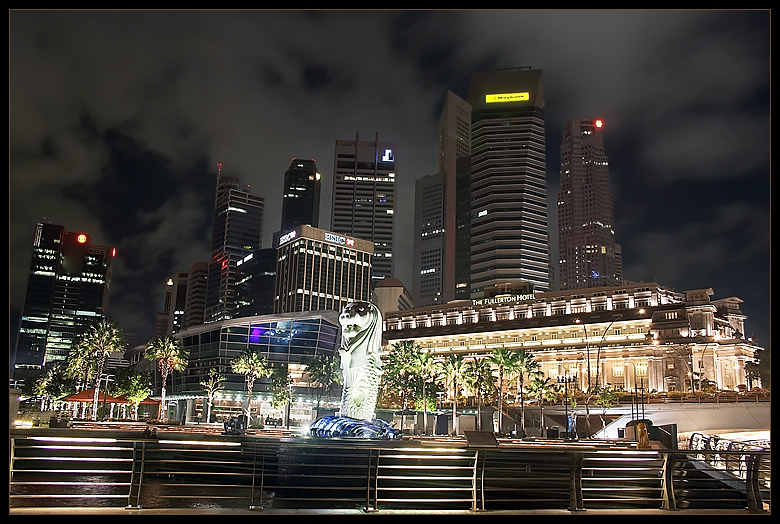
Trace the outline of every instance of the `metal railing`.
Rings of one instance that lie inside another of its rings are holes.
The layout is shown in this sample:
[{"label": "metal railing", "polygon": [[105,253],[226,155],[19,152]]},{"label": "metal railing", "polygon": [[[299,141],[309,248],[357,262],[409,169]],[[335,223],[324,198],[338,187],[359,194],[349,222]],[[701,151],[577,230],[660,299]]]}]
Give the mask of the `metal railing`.
[{"label": "metal railing", "polygon": [[357,509],[371,513],[388,509],[440,509],[472,511],[562,509],[566,510],[655,508],[665,510],[737,508],[758,512],[768,511],[769,451],[741,450],[728,457],[729,470],[709,465],[707,459],[724,461],[724,450],[637,450],[635,443],[598,441],[526,441],[503,439],[495,446],[470,446],[462,439],[422,439],[385,442],[294,438],[276,439],[240,436],[170,434],[148,439],[116,432],[117,437],[103,437],[99,431],[47,430],[11,430],[10,507],[116,507],[130,509],[155,508],[278,508]]}]

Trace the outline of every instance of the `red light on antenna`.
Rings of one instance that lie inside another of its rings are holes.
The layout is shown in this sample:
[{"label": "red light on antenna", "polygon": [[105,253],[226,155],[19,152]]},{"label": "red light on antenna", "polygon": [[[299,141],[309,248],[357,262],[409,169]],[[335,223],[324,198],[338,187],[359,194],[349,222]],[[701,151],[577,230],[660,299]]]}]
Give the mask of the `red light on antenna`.
[{"label": "red light on antenna", "polygon": [[603,127],[603,122],[601,119],[597,119],[593,121],[596,128],[599,128]]}]

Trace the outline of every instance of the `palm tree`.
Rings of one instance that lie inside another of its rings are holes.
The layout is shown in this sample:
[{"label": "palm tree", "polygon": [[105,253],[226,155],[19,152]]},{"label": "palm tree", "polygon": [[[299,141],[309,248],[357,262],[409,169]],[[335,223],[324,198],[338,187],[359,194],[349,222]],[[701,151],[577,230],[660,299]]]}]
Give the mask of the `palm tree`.
[{"label": "palm tree", "polygon": [[421,385],[423,420],[423,434],[427,434],[427,417],[426,388],[427,384],[438,374],[438,368],[433,353],[425,350],[420,346],[416,344],[412,347],[414,351],[411,363],[411,369],[417,376],[418,380]]},{"label": "palm tree", "polygon": [[342,383],[340,364],[340,356],[336,353],[323,353],[314,357],[308,356],[302,358],[302,362],[306,367],[310,382],[318,389],[317,405],[316,409],[319,414],[321,394],[324,393],[329,400],[331,391],[334,386]]},{"label": "palm tree", "polygon": [[474,357],[473,361],[466,362],[466,369],[467,385],[474,390],[477,397],[478,408],[477,413],[477,430],[481,431],[481,412],[483,397],[486,394],[495,390],[496,386],[490,363],[487,358],[482,358]]},{"label": "palm tree", "polygon": [[498,429],[500,434],[502,430],[502,416],[503,384],[504,374],[511,374],[517,371],[520,360],[516,351],[511,351],[504,347],[499,348],[495,348],[492,353],[488,358],[491,363],[497,367],[498,371]]},{"label": "palm tree", "polygon": [[538,376],[536,376],[529,381],[528,388],[528,393],[531,397],[539,400],[541,415],[541,427],[543,432],[545,427],[544,420],[544,401],[554,401],[557,397],[556,384],[551,383],[549,377],[542,378]]},{"label": "palm tree", "polygon": [[231,367],[234,373],[243,374],[245,377],[245,382],[247,389],[247,405],[246,409],[247,423],[249,423],[251,407],[251,396],[254,382],[259,378],[269,376],[271,371],[268,367],[267,359],[252,349],[247,349],[231,362]]},{"label": "palm tree", "polygon": [[459,391],[459,384],[465,372],[465,364],[462,355],[449,355],[443,364],[443,371],[447,385],[453,392],[453,405],[452,409],[453,417],[453,434],[456,435],[459,433],[459,422],[457,416],[457,402]]},{"label": "palm tree", "polygon": [[100,384],[106,358],[113,352],[121,350],[124,346],[121,329],[116,323],[106,318],[102,318],[90,326],[84,335],[78,343],[77,353],[82,353],[82,356],[94,362],[95,380],[94,395],[92,411],[92,421],[97,420]]},{"label": "palm tree", "polygon": [[222,374],[215,368],[211,368],[208,373],[207,377],[201,380],[200,384],[205,390],[207,397],[207,407],[205,415],[205,422],[210,422],[210,416],[216,393],[222,387],[222,383],[226,380],[226,376]]},{"label": "palm tree", "polygon": [[524,349],[517,351],[518,360],[515,370],[518,382],[518,390],[520,394],[521,404],[521,431],[523,438],[525,435],[525,415],[524,392],[525,377],[531,378],[539,375],[540,371],[539,363],[534,358],[532,353]]},{"label": "palm tree", "polygon": [[416,351],[415,348],[416,344],[412,341],[402,341],[393,344],[392,348],[383,363],[383,367],[380,384],[385,392],[399,395],[402,403],[402,430],[405,429],[406,414],[407,408],[415,396],[415,374],[411,371],[412,363]]},{"label": "palm tree", "polygon": [[182,346],[180,340],[168,335],[153,338],[147,345],[145,355],[148,360],[158,362],[158,369],[161,373],[162,383],[160,408],[161,412],[160,417],[161,422],[167,420],[167,409],[165,401],[166,391],[166,386],[168,375],[173,371],[181,371],[185,369],[188,363],[189,354],[189,350]]}]

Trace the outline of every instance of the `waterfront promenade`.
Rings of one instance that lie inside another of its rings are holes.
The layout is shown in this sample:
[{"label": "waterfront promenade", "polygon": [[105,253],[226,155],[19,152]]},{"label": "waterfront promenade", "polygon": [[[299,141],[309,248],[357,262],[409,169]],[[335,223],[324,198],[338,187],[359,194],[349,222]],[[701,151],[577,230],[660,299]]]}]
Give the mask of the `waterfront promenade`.
[{"label": "waterfront promenade", "polygon": [[[649,450],[637,449],[637,443],[628,440],[494,439],[482,432],[478,443],[459,437],[406,437],[398,441],[325,441],[297,436],[283,430],[253,430],[243,435],[223,435],[215,425],[159,425],[156,438],[143,437],[143,425],[118,427],[118,423],[95,423],[73,428],[36,428],[11,430],[11,514],[115,514],[132,515],[197,514],[458,514],[599,515],[622,514],[765,514],[769,512],[768,491],[760,483],[738,477],[742,473],[759,473],[769,479],[769,452],[680,451],[664,449],[655,441]],[[725,462],[726,469],[707,466],[708,455]]]}]

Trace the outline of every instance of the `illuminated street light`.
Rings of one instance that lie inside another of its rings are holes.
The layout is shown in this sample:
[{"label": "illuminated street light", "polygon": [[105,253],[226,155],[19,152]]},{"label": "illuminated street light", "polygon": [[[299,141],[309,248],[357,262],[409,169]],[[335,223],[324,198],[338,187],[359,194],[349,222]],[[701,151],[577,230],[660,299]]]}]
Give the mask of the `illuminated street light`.
[{"label": "illuminated street light", "polygon": [[565,414],[566,430],[564,439],[569,440],[571,439],[569,432],[570,427],[568,413],[568,384],[572,384],[576,383],[577,378],[577,374],[576,373],[569,375],[571,374],[558,375],[557,380],[558,384],[564,384],[564,390],[565,394],[564,396]]}]

